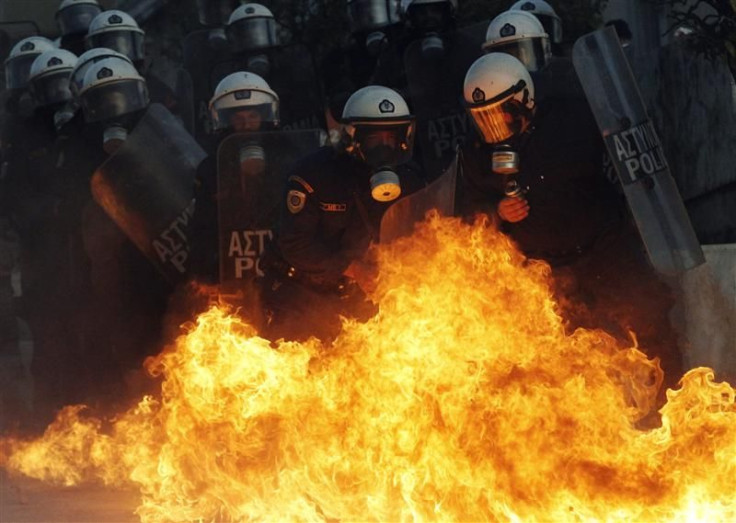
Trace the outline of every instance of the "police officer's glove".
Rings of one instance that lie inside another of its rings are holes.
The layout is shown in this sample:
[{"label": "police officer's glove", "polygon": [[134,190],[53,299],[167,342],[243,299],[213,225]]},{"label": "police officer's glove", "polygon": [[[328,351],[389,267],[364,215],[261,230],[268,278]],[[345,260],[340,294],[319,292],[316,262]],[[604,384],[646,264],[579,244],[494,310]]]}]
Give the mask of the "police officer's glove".
[{"label": "police officer's glove", "polygon": [[503,221],[513,223],[521,221],[526,218],[529,214],[530,207],[528,201],[522,197],[505,197],[498,203],[497,212],[499,216]]}]

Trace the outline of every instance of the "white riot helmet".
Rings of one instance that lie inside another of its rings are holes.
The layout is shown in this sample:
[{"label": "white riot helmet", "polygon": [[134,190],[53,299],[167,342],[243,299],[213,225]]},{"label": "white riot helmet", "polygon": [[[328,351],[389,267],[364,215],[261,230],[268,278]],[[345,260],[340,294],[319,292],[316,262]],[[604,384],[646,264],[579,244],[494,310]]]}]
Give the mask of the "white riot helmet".
[{"label": "white riot helmet", "polygon": [[365,33],[365,44],[370,53],[375,56],[380,51],[382,44],[387,37],[383,29],[389,26],[400,23],[401,19],[400,14],[401,7],[400,0],[348,0],[347,7],[351,33]]},{"label": "white riot helmet", "polygon": [[70,75],[77,61],[76,55],[63,49],[53,49],[40,54],[32,63],[29,76],[29,89],[37,107],[43,107],[66,102],[72,99],[72,95],[69,86]]},{"label": "white riot helmet", "polygon": [[96,122],[114,119],[143,109],[148,106],[149,100],[146,83],[144,79],[130,62],[121,58],[109,57],[92,64],[85,73],[83,82],[78,94],[84,113],[86,122]]},{"label": "white riot helmet", "polygon": [[268,127],[273,128],[278,127],[279,121],[279,97],[262,77],[250,72],[239,71],[228,75],[219,82],[209,103],[209,107],[214,130],[220,130],[232,127],[232,120],[237,114],[249,109],[255,111],[260,118],[261,124],[258,130],[263,130],[264,124]]},{"label": "white riot helmet", "polygon": [[52,41],[44,37],[36,36],[31,36],[21,40],[14,45],[4,63],[5,68],[6,86],[7,89],[20,89],[27,86],[32,63],[42,53],[56,48]]},{"label": "white riot helmet", "polygon": [[539,19],[550,38],[553,43],[558,44],[562,43],[562,24],[561,20],[551,5],[543,0],[519,0],[510,7],[510,10],[517,10],[526,11],[533,14]]},{"label": "white riot helmet", "polygon": [[413,152],[415,117],[411,114],[406,102],[399,93],[387,87],[373,85],[362,88],[352,94],[345,104],[342,117],[348,152],[364,160],[374,170],[370,180],[373,198],[379,201],[392,201],[400,195],[401,190],[398,176],[395,171],[395,167],[410,160]]},{"label": "white riot helmet", "polygon": [[97,0],[62,0],[57,9],[56,14],[56,20],[62,36],[81,34],[87,34],[91,21],[103,11]]},{"label": "white riot helmet", "polygon": [[465,76],[463,93],[466,108],[474,124],[487,144],[498,144],[524,132],[530,124],[535,107],[534,86],[530,75],[526,68],[519,60],[508,54],[502,53],[490,53],[479,58],[471,66]]},{"label": "white riot helmet", "polygon": [[276,30],[276,22],[271,11],[263,5],[256,3],[246,3],[234,10],[230,16],[226,28],[227,38],[233,52],[244,52],[268,49],[279,45]]},{"label": "white riot helmet", "polygon": [[95,48],[87,51],[80,55],[74,68],[72,71],[70,81],[70,90],[75,97],[78,96],[79,91],[82,87],[84,79],[84,75],[91,65],[103,59],[113,57],[118,58],[133,64],[131,60],[125,55],[111,49],[105,48]]},{"label": "white riot helmet", "polygon": [[486,40],[482,47],[484,53],[499,52],[510,54],[520,60],[529,71],[539,71],[547,65],[552,56],[549,38],[540,21],[535,16],[528,12],[516,10],[503,12],[494,18],[490,23],[486,33]]},{"label": "white riot helmet", "polygon": [[138,62],[144,59],[143,43],[145,34],[130,15],[120,10],[109,10],[101,13],[94,18],[90,24],[85,42],[88,49],[103,47],[115,50],[127,56],[134,62]]}]

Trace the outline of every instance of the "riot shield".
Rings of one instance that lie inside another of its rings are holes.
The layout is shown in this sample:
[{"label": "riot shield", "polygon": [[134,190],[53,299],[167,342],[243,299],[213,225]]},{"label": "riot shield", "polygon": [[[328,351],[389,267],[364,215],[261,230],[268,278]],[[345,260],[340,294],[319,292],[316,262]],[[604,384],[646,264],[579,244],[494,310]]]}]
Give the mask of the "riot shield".
[{"label": "riot shield", "polygon": [[457,171],[459,167],[459,155],[456,151],[453,162],[446,168],[445,172],[426,187],[399,200],[390,206],[383,215],[380,227],[380,243],[387,243],[404,236],[410,235],[416,223],[424,220],[428,211],[435,209],[444,216],[453,216],[457,178]]},{"label": "riot shield", "polygon": [[479,30],[472,32],[473,26],[465,31],[459,31],[443,37],[444,53],[433,56],[427,51],[424,40],[416,40],[407,47],[404,54],[404,64],[407,76],[408,96],[412,110],[416,117],[416,130],[415,147],[418,159],[424,168],[426,177],[431,180],[439,177],[453,160],[456,146],[464,140],[467,134],[473,132],[472,125],[463,103],[463,85],[465,75],[470,66],[481,54],[482,40],[478,39]]},{"label": "riot shield", "polygon": [[259,257],[273,236],[273,230],[279,221],[279,211],[283,201],[283,191],[290,171],[297,160],[320,147],[321,133],[317,130],[251,133],[240,133],[229,136],[220,144],[217,157],[219,250],[221,293],[226,294],[236,294],[256,278],[263,275],[258,265]]},{"label": "riot shield", "polygon": [[301,44],[293,44],[264,50],[247,56],[237,55],[213,65],[211,72],[210,84],[214,87],[222,78],[236,71],[250,71],[262,76],[279,96],[280,128],[285,131],[311,129],[326,129],[326,110],[322,88],[317,75],[313,58],[307,47]]},{"label": "riot shield", "polygon": [[151,104],[121,147],[96,170],[91,179],[92,194],[97,202],[137,247],[171,283],[176,282],[185,274],[189,250],[187,231],[193,211],[193,185],[197,167],[206,155],[192,137],[166,108],[158,104]]},{"label": "riot shield", "polygon": [[575,44],[573,50],[573,62],[620,180],[630,208],[654,269],[664,274],[677,274],[704,263],[704,256],[665,158],[658,135],[648,114],[637,85],[614,28],[610,27],[582,36]]}]

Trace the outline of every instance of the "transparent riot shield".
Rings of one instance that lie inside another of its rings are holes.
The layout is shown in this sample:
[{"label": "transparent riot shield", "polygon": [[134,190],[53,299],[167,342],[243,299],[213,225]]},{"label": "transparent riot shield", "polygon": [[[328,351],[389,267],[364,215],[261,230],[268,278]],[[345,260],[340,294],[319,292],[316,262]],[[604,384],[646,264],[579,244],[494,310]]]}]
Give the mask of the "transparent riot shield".
[{"label": "transparent riot shield", "polygon": [[424,188],[398,200],[387,209],[382,218],[380,228],[380,243],[387,243],[404,236],[410,235],[416,223],[424,220],[428,211],[435,209],[442,215],[451,217],[454,213],[454,209],[457,179],[457,174],[459,163],[459,155],[456,151],[452,163],[446,168],[444,173]]},{"label": "transparent riot shield", "polygon": [[262,76],[279,96],[280,128],[284,131],[310,129],[326,129],[326,109],[321,84],[318,79],[313,58],[307,47],[301,44],[293,44],[264,50],[246,55],[231,55],[231,59],[221,61],[213,66],[211,73],[210,84],[214,86],[227,75],[237,71],[249,71]]},{"label": "transparent riot shield", "polygon": [[408,88],[408,97],[417,121],[415,145],[417,156],[428,179],[435,179],[441,175],[454,158],[456,146],[464,140],[467,134],[472,132],[472,125],[463,103],[463,86],[465,75],[470,66],[481,54],[482,39],[478,37],[480,30],[474,26],[442,37],[443,51],[433,51],[429,41],[423,39],[412,42],[405,50],[404,59]]},{"label": "transparent riot shield", "polygon": [[219,145],[217,160],[218,178],[217,198],[218,210],[220,277],[222,294],[238,294],[258,277],[263,275],[259,267],[259,257],[273,236],[273,231],[279,220],[279,211],[283,203],[283,193],[287,178],[296,161],[320,147],[322,134],[317,130],[233,134]]},{"label": "transparent riot shield", "polygon": [[573,50],[573,62],[613,163],[621,182],[630,208],[654,269],[664,274],[678,274],[704,263],[704,256],[665,158],[659,137],[648,114],[637,85],[614,28],[609,27],[583,36],[575,44]]},{"label": "transparent riot shield", "polygon": [[206,155],[177,119],[165,108],[158,104],[151,104],[121,147],[96,170],[91,179],[92,192],[95,200],[138,248],[170,282],[176,282],[185,274],[189,248],[187,231],[193,211],[193,185],[197,167]]}]

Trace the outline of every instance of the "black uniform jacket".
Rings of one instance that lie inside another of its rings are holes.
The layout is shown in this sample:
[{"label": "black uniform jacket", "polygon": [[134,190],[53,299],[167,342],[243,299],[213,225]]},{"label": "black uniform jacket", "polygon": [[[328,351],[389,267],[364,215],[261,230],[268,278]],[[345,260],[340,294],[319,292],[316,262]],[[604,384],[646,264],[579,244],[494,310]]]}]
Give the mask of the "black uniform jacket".
[{"label": "black uniform jacket", "polygon": [[[604,145],[586,100],[570,97],[566,98],[548,98],[539,105],[531,130],[521,137],[516,148],[520,156],[519,172],[516,177],[530,206],[530,213],[524,220],[514,223],[502,223],[504,228],[528,256],[552,261],[589,249],[602,233],[620,224],[625,214],[625,204],[619,186],[604,174]],[[465,215],[479,211],[492,212],[503,197],[504,177],[491,171],[491,148],[476,143],[464,148],[462,204]]]},{"label": "black uniform jacket", "polygon": [[[289,177],[282,209],[277,241],[278,248],[284,260],[298,271],[326,281],[336,281],[351,262],[364,254],[372,240],[378,241],[380,218],[392,202],[377,202],[370,196],[370,168],[363,162],[332,147],[327,146],[306,157],[297,164]],[[402,194],[408,194],[420,185],[414,166],[405,165],[397,169],[402,182]]]}]

